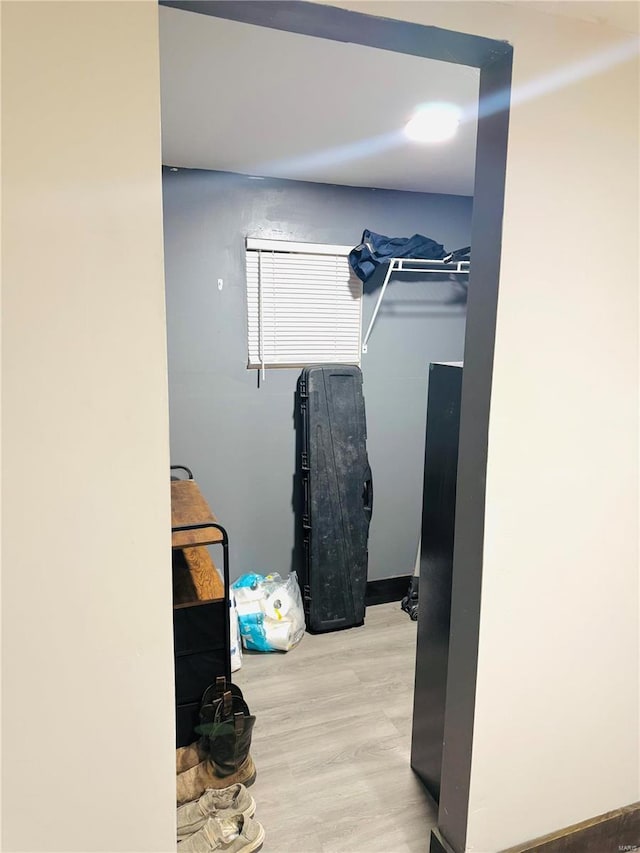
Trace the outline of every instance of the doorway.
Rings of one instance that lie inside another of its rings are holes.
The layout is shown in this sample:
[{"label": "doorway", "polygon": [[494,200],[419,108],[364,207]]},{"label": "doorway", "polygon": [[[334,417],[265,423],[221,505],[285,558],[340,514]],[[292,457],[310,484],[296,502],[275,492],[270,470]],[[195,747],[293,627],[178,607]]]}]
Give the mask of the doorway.
[{"label": "doorway", "polygon": [[[257,26],[284,33],[308,36],[402,55],[419,61],[419,57],[468,69],[479,68],[480,103],[471,238],[473,249],[473,269],[467,304],[458,475],[452,618],[448,703],[452,710],[445,722],[456,736],[447,738],[448,752],[443,770],[442,796],[462,833],[464,828],[471,742],[481,564],[484,497],[468,486],[483,478],[486,461],[486,438],[497,289],[508,107],[508,91],[511,51],[507,44],[308,4],[252,3],[194,3],[168,2],[160,4],[182,13],[196,12],[220,22]],[[259,393],[261,403],[258,409],[254,392],[242,425],[228,417],[228,405],[239,404],[238,389],[231,378],[227,384],[227,404],[215,410],[222,429],[228,429],[228,472],[218,462],[211,472],[212,479],[234,478],[234,471],[255,469],[258,459],[289,454],[289,448],[274,437],[277,401],[291,392],[282,371],[270,371]],[[273,158],[264,158],[243,178],[220,175],[214,178],[221,203],[219,227],[228,216],[239,186],[247,199],[252,181],[266,191],[270,212],[263,211],[263,220],[271,215],[272,232],[282,228],[283,217],[278,218],[278,199],[284,191],[266,171],[274,170]],[[171,399],[172,434],[178,410],[189,411],[191,402],[208,391],[183,381],[193,365],[175,358],[170,335],[169,346],[170,361],[181,375]],[[209,437],[204,423],[189,424],[189,443],[174,444],[174,456],[190,462],[194,439],[199,448],[195,454],[205,460]],[[275,536],[261,513],[249,520],[256,534],[256,552],[244,559],[258,561],[266,542],[276,550],[285,536]],[[183,187],[175,196],[165,195],[165,208],[182,193],[182,205],[193,208],[196,199],[188,193],[195,176],[168,160],[167,182],[173,174]],[[177,304],[174,312],[183,338],[199,339],[196,356],[205,364],[212,336],[195,335]],[[210,265],[206,299],[218,294],[233,293],[226,274],[218,275],[216,265]],[[391,362],[396,353],[384,352],[380,324],[374,332],[366,358]],[[236,490],[234,511],[245,516],[252,484],[248,479]],[[240,104],[236,127],[259,138],[260,128],[251,125],[251,115]],[[212,235],[204,231],[193,233],[187,248],[195,257]],[[381,551],[380,561],[387,565],[395,559],[402,566],[390,574],[407,574],[411,560]],[[398,297],[390,296],[391,313],[410,310]],[[261,421],[260,442],[255,442],[250,426],[258,417]],[[327,194],[326,205],[339,210],[342,200]],[[236,317],[243,325],[244,300],[235,304]],[[223,360],[235,357],[232,344],[217,356]],[[389,411],[403,410],[399,401],[386,401]],[[363,102],[375,102],[375,90],[363,93]],[[224,335],[228,325],[223,319],[214,334]],[[353,158],[343,157],[342,168],[353,169]],[[238,253],[238,247],[220,246],[221,253]],[[455,617],[460,609],[468,613],[463,621]],[[416,539],[416,524],[406,539]],[[455,571],[456,565],[465,565],[464,574]],[[458,360],[454,352],[442,360]],[[298,195],[298,205],[304,205],[304,195]],[[380,542],[388,538],[381,527]],[[385,458],[393,470],[393,456]],[[303,176],[305,163],[297,164]],[[255,465],[247,460],[254,453]]]}]

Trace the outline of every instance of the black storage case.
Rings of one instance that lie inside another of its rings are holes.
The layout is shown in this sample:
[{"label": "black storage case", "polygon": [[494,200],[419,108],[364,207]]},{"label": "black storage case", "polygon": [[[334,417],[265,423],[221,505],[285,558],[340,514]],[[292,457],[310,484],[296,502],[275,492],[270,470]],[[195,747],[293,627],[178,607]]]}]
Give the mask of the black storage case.
[{"label": "black storage case", "polygon": [[358,367],[345,365],[320,365],[306,368],[298,379],[297,396],[299,409],[300,451],[298,462],[302,488],[302,515],[301,520],[304,555],[302,573],[302,588],[307,628],[312,632],[323,632],[358,626],[364,623],[368,557],[368,535],[373,503],[372,479],[366,449],[366,423],[361,371]]}]

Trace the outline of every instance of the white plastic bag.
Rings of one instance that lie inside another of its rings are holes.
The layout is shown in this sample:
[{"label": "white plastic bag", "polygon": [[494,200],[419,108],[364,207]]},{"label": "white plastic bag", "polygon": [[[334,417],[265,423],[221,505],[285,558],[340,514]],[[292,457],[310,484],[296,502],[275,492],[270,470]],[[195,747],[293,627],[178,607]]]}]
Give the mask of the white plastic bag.
[{"label": "white plastic bag", "polygon": [[275,650],[288,651],[299,643],[305,633],[305,622],[304,613],[300,591],[295,573],[290,573],[284,582],[279,575],[266,576],[264,583],[266,595],[261,603],[265,618],[267,641]]},{"label": "white plastic bag", "polygon": [[291,572],[285,581],[276,573],[265,577],[256,573],[242,575],[232,586],[233,591],[236,599],[242,643],[246,649],[265,651],[288,651],[300,642],[305,630],[304,611],[296,574]]}]

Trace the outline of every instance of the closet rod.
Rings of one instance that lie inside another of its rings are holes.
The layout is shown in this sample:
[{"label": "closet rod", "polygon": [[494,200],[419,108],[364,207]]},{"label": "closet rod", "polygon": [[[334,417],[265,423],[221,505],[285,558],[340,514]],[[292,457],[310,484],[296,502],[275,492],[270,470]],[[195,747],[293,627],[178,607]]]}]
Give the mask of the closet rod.
[{"label": "closet rod", "polygon": [[366,354],[368,350],[368,342],[391,276],[395,272],[408,272],[424,274],[434,274],[467,275],[470,270],[470,261],[466,260],[457,261],[454,263],[441,260],[416,258],[412,259],[394,258],[389,260],[383,284],[370,321],[362,346],[362,352]]}]

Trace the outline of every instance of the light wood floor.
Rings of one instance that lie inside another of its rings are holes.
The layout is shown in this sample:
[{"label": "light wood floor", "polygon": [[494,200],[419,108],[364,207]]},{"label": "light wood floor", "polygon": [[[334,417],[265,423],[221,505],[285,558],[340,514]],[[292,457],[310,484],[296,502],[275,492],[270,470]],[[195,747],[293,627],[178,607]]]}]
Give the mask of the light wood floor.
[{"label": "light wood floor", "polygon": [[234,680],[243,690],[251,711],[257,718],[251,749],[259,776],[250,790],[257,802],[256,818],[264,825],[267,834],[262,853],[427,853],[430,827],[435,823],[435,814],[409,764],[416,626],[396,603],[368,607],[364,627],[322,635],[306,634],[299,646],[287,654],[244,653],[243,668],[234,674]]}]

